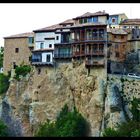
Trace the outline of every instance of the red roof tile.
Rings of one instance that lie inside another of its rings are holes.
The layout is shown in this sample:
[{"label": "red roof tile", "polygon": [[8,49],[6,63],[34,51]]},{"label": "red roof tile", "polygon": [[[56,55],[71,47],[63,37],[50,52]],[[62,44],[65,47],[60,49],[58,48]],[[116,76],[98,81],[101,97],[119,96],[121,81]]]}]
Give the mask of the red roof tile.
[{"label": "red roof tile", "polygon": [[109,14],[104,12],[99,11],[95,13],[86,12],[85,14],[84,14],[75,18],[72,19],[77,19],[86,17],[97,16],[104,16],[102,15],[106,16],[105,15],[109,16]]},{"label": "red roof tile", "polygon": [[4,36],[5,39],[12,38],[20,38],[33,37],[34,35],[34,33],[32,32],[25,32],[27,33],[22,33],[18,34],[5,37]]}]

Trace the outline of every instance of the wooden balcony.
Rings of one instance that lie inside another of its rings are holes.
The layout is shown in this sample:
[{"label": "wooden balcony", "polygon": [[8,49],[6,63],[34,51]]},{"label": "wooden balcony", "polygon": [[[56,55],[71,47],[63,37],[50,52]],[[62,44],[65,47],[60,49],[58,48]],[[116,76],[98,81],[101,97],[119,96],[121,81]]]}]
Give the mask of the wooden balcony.
[{"label": "wooden balcony", "polygon": [[54,58],[59,59],[65,59],[73,57],[72,56],[72,54],[70,53],[55,53],[54,56]]},{"label": "wooden balcony", "polygon": [[80,51],[82,52],[73,52],[73,57],[84,56],[86,55],[84,51]]},{"label": "wooden balcony", "polygon": [[104,56],[104,52],[102,51],[96,51],[92,52],[86,52],[86,56]]}]

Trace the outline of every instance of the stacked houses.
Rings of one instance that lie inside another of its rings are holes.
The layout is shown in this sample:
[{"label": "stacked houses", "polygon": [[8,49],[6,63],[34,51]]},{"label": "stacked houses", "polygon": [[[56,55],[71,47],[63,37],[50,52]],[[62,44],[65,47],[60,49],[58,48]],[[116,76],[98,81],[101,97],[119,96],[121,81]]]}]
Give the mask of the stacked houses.
[{"label": "stacked houses", "polygon": [[[16,65],[20,65],[23,59],[25,64],[29,64],[34,66],[40,75],[42,69],[47,67],[50,68],[57,68],[60,64],[71,63],[74,61],[78,61],[83,63],[87,69],[93,68],[102,69],[107,69],[109,73],[121,73],[125,71],[124,61],[125,63],[128,55],[133,52],[136,52],[139,59],[140,45],[139,46],[140,37],[140,32],[139,28],[140,24],[140,19],[128,19],[124,13],[120,14],[110,15],[104,11],[99,11],[95,13],[88,12],[82,15],[51,26],[35,30],[31,33],[20,34],[4,38],[5,42],[4,69],[5,74],[12,68]],[[13,58],[9,57],[10,55],[14,56]],[[140,59],[137,60],[140,62]]]}]

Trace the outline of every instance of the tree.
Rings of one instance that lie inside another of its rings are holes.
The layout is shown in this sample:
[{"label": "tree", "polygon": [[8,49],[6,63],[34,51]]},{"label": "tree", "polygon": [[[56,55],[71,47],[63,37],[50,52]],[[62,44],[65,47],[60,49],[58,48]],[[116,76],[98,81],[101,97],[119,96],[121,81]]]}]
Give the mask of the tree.
[{"label": "tree", "polygon": [[8,90],[9,86],[9,77],[10,79],[9,75],[5,75],[2,73],[0,73],[0,94],[4,93]]},{"label": "tree", "polygon": [[88,128],[88,124],[87,122],[83,117],[76,109],[75,107],[73,112],[72,110],[71,113],[68,109],[68,107],[69,106],[65,105],[60,112],[59,116],[57,118],[56,122],[52,123],[53,122],[48,122],[41,125],[36,135],[34,136],[44,136],[48,137],[46,136],[52,137],[50,136],[57,137],[71,137],[82,136],[86,136],[87,134]]},{"label": "tree", "polygon": [[0,137],[7,136],[8,136],[7,126],[6,126],[2,120],[0,120]]},{"label": "tree", "polygon": [[4,48],[2,46],[0,49],[0,68],[3,67],[3,60],[4,52]]},{"label": "tree", "polygon": [[130,102],[131,104],[131,108],[130,110],[133,116],[132,119],[127,122],[121,123],[123,124],[118,125],[117,130],[113,129],[114,128],[109,128],[105,129],[103,133],[103,137],[118,137],[116,136],[121,137],[140,137],[140,112],[139,108],[140,104],[140,99],[136,98],[132,98],[134,99]]}]

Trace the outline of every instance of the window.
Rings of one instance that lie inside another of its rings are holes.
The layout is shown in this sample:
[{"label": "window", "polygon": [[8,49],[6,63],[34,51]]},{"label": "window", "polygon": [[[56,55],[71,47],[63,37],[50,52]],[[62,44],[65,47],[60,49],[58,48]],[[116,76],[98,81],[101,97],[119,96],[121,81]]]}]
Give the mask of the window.
[{"label": "window", "polygon": [[49,48],[52,48],[52,44],[49,44]]},{"label": "window", "polygon": [[47,54],[46,57],[46,62],[50,62],[51,58],[50,60],[51,57],[50,54]]},{"label": "window", "polygon": [[116,34],[115,36],[114,34],[114,38],[117,38]]},{"label": "window", "polygon": [[115,55],[117,57],[119,57],[119,52],[116,52]]},{"label": "window", "polygon": [[92,22],[92,18],[88,18],[88,21],[89,23]]},{"label": "window", "polygon": [[56,40],[59,40],[59,36],[56,36]]},{"label": "window", "polygon": [[15,53],[18,53],[19,52],[19,48],[15,48]]},{"label": "window", "polygon": [[41,68],[38,68],[38,76],[41,72]]},{"label": "window", "polygon": [[98,22],[98,17],[93,17],[93,22]]},{"label": "window", "polygon": [[44,47],[44,43],[40,43],[40,49],[43,49]]},{"label": "window", "polygon": [[33,44],[34,42],[34,38],[32,37],[30,37],[28,38],[29,44]]},{"label": "window", "polygon": [[115,44],[115,49],[118,49],[118,44]]},{"label": "window", "polygon": [[121,39],[124,39],[124,36],[121,36]]},{"label": "window", "polygon": [[13,69],[16,69],[16,62],[13,62]]},{"label": "window", "polygon": [[85,18],[84,21],[84,23],[87,23],[87,18]]},{"label": "window", "polygon": [[31,63],[32,59],[32,56],[29,56],[29,60]]},{"label": "window", "polygon": [[112,23],[115,23],[115,18],[112,18]]},{"label": "window", "polygon": [[79,19],[79,23],[82,24],[82,19]]}]

